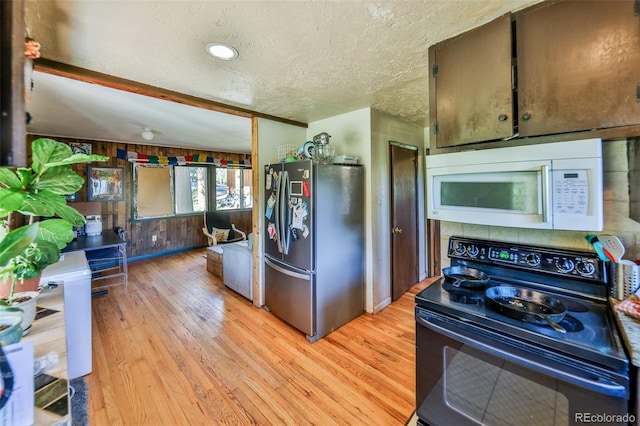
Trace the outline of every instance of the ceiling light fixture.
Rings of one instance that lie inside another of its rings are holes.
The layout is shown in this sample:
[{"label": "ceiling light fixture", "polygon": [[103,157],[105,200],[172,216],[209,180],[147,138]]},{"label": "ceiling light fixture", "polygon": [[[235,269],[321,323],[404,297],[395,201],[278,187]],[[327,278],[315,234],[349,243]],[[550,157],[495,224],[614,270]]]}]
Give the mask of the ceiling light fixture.
[{"label": "ceiling light fixture", "polygon": [[208,43],[205,48],[208,54],[220,59],[227,60],[231,60],[237,58],[239,54],[237,50],[233,47],[223,43]]},{"label": "ceiling light fixture", "polygon": [[154,136],[154,135],[153,131],[149,128],[144,127],[142,132],[141,134],[142,138],[148,141],[153,140]]}]

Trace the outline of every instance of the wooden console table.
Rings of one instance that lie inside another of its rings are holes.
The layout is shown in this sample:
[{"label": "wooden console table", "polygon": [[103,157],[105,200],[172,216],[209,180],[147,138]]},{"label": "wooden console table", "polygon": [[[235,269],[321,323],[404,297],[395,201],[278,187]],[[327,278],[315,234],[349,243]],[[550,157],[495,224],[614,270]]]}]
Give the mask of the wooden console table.
[{"label": "wooden console table", "polygon": [[92,271],[92,291],[99,291],[115,285],[127,285],[128,279],[126,241],[120,239],[118,235],[112,230],[105,230],[100,235],[90,236],[79,236],[67,245],[62,252],[84,251],[86,255],[89,265]]}]

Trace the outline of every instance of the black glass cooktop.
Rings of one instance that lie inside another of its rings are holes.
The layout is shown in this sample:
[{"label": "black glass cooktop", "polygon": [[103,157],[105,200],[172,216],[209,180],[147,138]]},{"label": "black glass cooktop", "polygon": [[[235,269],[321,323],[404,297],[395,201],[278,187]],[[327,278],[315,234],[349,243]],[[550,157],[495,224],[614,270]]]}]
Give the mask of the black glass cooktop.
[{"label": "black glass cooktop", "polygon": [[[626,357],[607,305],[589,300],[547,292],[550,296],[561,300],[567,308],[567,312],[559,324],[565,329],[566,333],[556,331],[546,324],[535,324],[506,316],[487,305],[485,298],[485,288],[469,288],[455,287],[443,277],[419,293],[416,297],[417,305],[440,313],[467,321],[520,339],[538,344],[573,355],[577,355],[606,364],[613,364],[621,368],[626,364]],[[493,279],[488,282],[488,287],[513,284]]]}]

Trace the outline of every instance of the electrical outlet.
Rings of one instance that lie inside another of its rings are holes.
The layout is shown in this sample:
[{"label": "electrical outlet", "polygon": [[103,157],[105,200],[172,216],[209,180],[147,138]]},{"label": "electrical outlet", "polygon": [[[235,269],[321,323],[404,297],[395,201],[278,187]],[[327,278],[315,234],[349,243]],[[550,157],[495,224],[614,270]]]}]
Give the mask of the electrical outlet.
[{"label": "electrical outlet", "polygon": [[152,236],[152,242],[156,242],[157,241],[157,237],[154,233]]}]

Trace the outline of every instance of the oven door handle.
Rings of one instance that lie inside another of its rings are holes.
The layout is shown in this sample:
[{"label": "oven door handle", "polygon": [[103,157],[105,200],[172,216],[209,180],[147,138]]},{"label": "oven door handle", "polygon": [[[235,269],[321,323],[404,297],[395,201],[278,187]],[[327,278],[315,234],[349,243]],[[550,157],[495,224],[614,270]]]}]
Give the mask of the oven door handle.
[{"label": "oven door handle", "polygon": [[[445,336],[500,358],[506,359],[524,367],[543,373],[547,375],[599,393],[611,396],[629,398],[629,393],[626,387],[592,371],[588,373],[579,371],[571,372],[566,368],[560,369],[552,367],[549,360],[543,360],[547,363],[537,362],[517,353],[520,349],[507,347],[503,349],[497,346],[509,345],[505,342],[488,344],[477,339],[460,333],[449,328],[450,324],[445,327],[436,323],[439,319],[430,315],[426,316],[422,313],[416,312],[416,319],[417,323]],[[475,335],[486,333],[485,329]],[[582,373],[581,375],[575,373]]]}]

